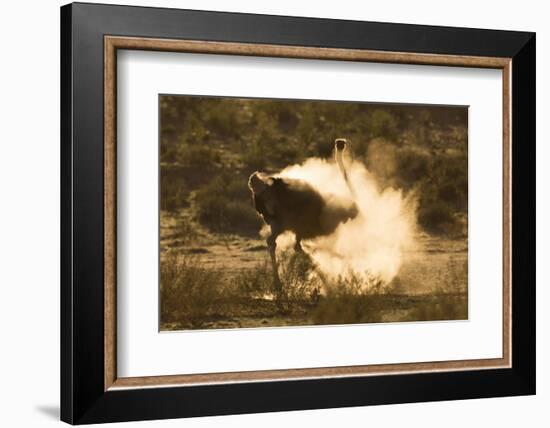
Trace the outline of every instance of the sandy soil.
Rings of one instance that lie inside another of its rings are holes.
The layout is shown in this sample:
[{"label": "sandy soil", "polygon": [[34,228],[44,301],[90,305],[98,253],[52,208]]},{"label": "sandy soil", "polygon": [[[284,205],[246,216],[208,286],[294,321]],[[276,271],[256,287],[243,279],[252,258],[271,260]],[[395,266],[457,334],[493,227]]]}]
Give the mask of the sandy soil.
[{"label": "sandy soil", "polygon": [[[463,239],[455,240],[436,237],[423,233],[416,236],[417,250],[407,252],[397,277],[392,281],[388,295],[381,297],[379,322],[395,322],[445,318],[447,308],[452,308],[452,318],[467,319],[467,242]],[[244,270],[251,269],[267,259],[266,245],[263,240],[234,235],[212,233],[193,220],[193,208],[189,207],[176,213],[161,212],[161,262],[170,254],[184,255],[189,254],[199,255],[202,266],[214,268],[223,273],[223,279],[227,283]],[[306,325],[315,324],[310,315],[310,302],[306,302],[285,313],[281,313],[273,300],[267,298],[244,301],[234,305],[230,314],[214,316],[202,321],[198,327],[179,322],[163,322],[160,328],[168,330],[187,328],[225,328]]]}]

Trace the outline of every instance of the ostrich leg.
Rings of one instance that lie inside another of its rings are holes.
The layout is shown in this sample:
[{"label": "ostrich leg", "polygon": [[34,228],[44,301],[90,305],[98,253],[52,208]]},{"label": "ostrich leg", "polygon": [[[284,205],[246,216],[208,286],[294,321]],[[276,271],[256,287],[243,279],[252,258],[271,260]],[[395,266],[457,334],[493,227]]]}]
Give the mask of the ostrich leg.
[{"label": "ostrich leg", "polygon": [[278,265],[276,257],[276,240],[280,233],[276,228],[272,227],[271,234],[266,240],[269,254],[271,259],[273,274],[274,282],[277,295],[277,302],[280,307],[282,304],[283,294],[283,290],[278,271]]},{"label": "ostrich leg", "polygon": [[297,233],[295,236],[295,242],[294,249],[296,253],[303,253],[304,251],[301,245],[301,238]]}]

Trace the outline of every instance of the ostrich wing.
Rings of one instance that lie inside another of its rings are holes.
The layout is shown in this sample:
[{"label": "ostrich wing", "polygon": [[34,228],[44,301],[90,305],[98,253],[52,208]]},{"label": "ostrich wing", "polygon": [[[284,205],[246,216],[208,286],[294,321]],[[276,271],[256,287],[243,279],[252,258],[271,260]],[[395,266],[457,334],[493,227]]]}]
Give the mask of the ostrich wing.
[{"label": "ostrich wing", "polygon": [[331,196],[325,201],[326,203],[320,217],[320,223],[324,235],[328,235],[333,233],[339,225],[357,217],[359,212],[356,204],[352,201]]}]

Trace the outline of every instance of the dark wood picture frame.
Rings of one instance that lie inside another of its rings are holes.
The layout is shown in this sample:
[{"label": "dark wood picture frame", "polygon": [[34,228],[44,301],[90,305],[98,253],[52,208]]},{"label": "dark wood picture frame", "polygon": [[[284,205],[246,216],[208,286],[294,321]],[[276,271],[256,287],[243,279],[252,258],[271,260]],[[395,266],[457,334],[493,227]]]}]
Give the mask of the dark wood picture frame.
[{"label": "dark wood picture frame", "polygon": [[[85,4],[76,3],[61,8],[61,419],[72,424],[335,407],[532,394],[535,390],[535,37],[532,33],[241,14]],[[494,360],[447,361],[376,366],[361,366],[137,378],[116,378],[116,49],[130,49],[204,53],[496,68],[503,71],[503,198],[504,202],[503,233],[503,358]]]}]

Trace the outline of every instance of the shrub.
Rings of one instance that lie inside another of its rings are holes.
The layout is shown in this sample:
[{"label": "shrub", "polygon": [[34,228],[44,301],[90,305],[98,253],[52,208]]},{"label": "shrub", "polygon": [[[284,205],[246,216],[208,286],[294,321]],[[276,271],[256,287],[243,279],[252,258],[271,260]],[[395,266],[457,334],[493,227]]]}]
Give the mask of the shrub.
[{"label": "shrub", "polygon": [[265,170],[268,160],[268,154],[267,147],[263,144],[261,140],[255,140],[243,145],[242,150],[242,159],[245,169],[251,172],[258,170]]},{"label": "shrub", "polygon": [[290,307],[304,303],[311,302],[315,299],[319,292],[321,285],[320,277],[315,270],[315,266],[311,258],[306,254],[302,252],[297,252],[293,250],[278,253],[279,274],[283,288],[283,294]]},{"label": "shrub", "polygon": [[372,138],[381,137],[386,138],[391,140],[395,140],[398,135],[398,123],[397,119],[395,115],[386,110],[381,109],[377,109],[372,112],[369,118],[368,123],[368,128],[370,132]]},{"label": "shrub", "polygon": [[178,146],[174,144],[170,144],[162,142],[160,148],[160,156],[161,162],[170,163],[176,162],[178,157]]},{"label": "shrub", "polygon": [[254,298],[259,298],[263,297],[268,293],[273,292],[273,282],[272,280],[273,276],[270,262],[266,259],[252,268],[243,270],[236,276],[235,281],[237,292],[242,295],[248,296]]},{"label": "shrub", "polygon": [[460,197],[460,192],[455,182],[444,182],[438,190],[438,194],[440,199],[450,204],[456,204]]},{"label": "shrub", "polygon": [[257,234],[261,226],[261,220],[254,208],[251,199],[246,183],[246,179],[240,176],[232,177],[226,175],[216,177],[207,185],[197,191],[195,197],[198,218],[199,222],[212,230],[218,232],[242,234],[248,236]]},{"label": "shrub", "polygon": [[212,168],[215,164],[220,162],[220,156],[214,149],[206,144],[181,144],[178,148],[176,159],[182,164],[191,167]]},{"label": "shrub", "polygon": [[217,99],[215,105],[210,104],[209,109],[204,113],[206,127],[221,138],[235,137],[238,136],[238,130],[237,109],[229,109],[225,107],[222,99]]},{"label": "shrub", "polygon": [[398,153],[397,168],[397,175],[398,173],[400,183],[406,188],[410,188],[412,187],[421,181],[426,179],[430,174],[430,163],[428,154],[421,151],[409,148],[403,148],[396,153]]},{"label": "shrub", "polygon": [[369,141],[368,144],[361,148],[363,151],[366,150],[365,156],[366,164],[370,172],[374,174],[380,183],[385,186],[395,181],[397,170],[397,147],[389,141],[383,138],[376,138]]},{"label": "shrub", "polygon": [[331,158],[334,146],[333,144],[333,140],[319,136],[307,147],[309,156],[314,156],[324,158]]},{"label": "shrub", "polygon": [[188,192],[185,187],[181,182],[181,180],[173,180],[165,174],[161,172],[161,183],[160,190],[161,194],[160,201],[160,209],[173,212],[187,204]]},{"label": "shrub", "polygon": [[189,325],[193,328],[199,328],[207,316],[212,315],[219,309],[223,295],[220,272],[210,266],[206,267],[202,263],[200,257],[193,255],[184,255],[180,256],[170,255],[161,261],[160,278],[161,310],[161,322],[180,322]]},{"label": "shrub", "polygon": [[272,144],[276,145],[273,155],[271,156],[273,161],[278,164],[283,165],[291,165],[299,162],[302,158],[302,147],[296,142],[292,139],[281,138]]},{"label": "shrub", "polygon": [[421,200],[418,210],[418,222],[423,228],[431,232],[441,233],[453,225],[454,222],[453,213],[449,205],[440,200],[427,200]]},{"label": "shrub", "polygon": [[340,277],[334,282],[325,284],[326,295],[319,302],[313,313],[315,324],[336,324],[359,323],[367,323],[380,322],[382,318],[384,306],[382,290],[383,284],[379,278],[369,275],[366,272],[364,276],[353,274],[346,278]]},{"label": "shrub", "polygon": [[177,241],[178,245],[189,245],[196,242],[199,237],[196,229],[196,225],[190,221],[189,217],[179,217],[176,221],[175,232],[173,236]]},{"label": "shrub", "polygon": [[436,296],[432,298],[426,298],[422,303],[417,303],[407,315],[407,321],[459,320],[464,320],[468,318],[468,299],[464,296]]},{"label": "shrub", "polygon": [[[278,252],[279,275],[283,289],[283,301],[288,305],[288,309],[301,308],[305,304],[315,303],[315,299],[318,295],[321,284],[320,277],[316,274],[314,264],[308,255],[304,253],[291,250]],[[237,276],[235,281],[240,294],[246,295],[250,297],[261,298],[269,294],[276,296],[277,291],[274,287],[273,274],[271,263],[267,258],[251,269],[244,270]]]}]

